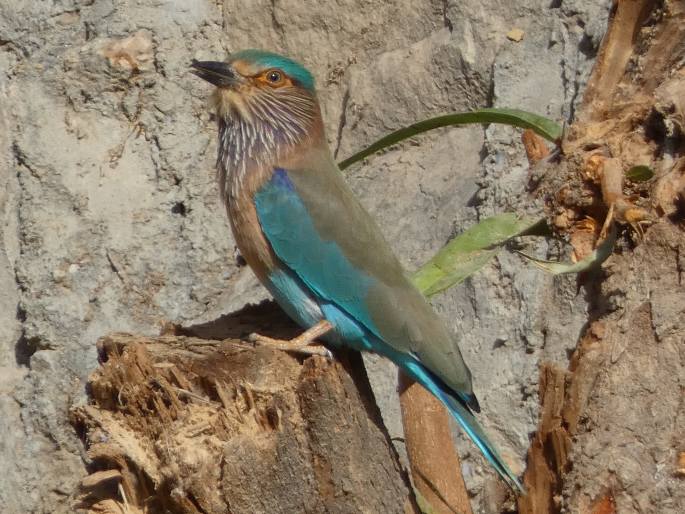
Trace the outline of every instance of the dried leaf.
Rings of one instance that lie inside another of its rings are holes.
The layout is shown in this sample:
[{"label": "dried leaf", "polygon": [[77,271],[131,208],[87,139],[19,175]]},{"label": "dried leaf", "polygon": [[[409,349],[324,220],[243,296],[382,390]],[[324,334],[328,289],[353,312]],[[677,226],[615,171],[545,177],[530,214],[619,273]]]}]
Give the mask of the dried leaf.
[{"label": "dried leaf", "polygon": [[542,269],[554,275],[573,273],[580,273],[589,270],[598,266],[608,258],[611,254],[616,240],[617,232],[615,226],[612,226],[610,231],[606,238],[590,255],[578,262],[574,263],[568,263],[542,260],[533,257],[522,252],[518,253]]},{"label": "dried leaf", "polygon": [[610,493],[601,498],[593,505],[591,513],[594,514],[616,514],[616,507],[614,498]]}]

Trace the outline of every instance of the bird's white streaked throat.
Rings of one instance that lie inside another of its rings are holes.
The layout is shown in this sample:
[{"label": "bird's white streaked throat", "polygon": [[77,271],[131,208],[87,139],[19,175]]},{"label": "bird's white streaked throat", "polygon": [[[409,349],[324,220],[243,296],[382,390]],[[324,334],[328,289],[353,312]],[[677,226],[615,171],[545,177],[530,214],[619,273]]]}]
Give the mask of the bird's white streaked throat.
[{"label": "bird's white streaked throat", "polygon": [[218,120],[218,138],[217,176],[222,197],[228,201],[237,194],[249,170],[276,166],[279,160],[310,137],[320,116],[318,105],[314,96],[296,87],[273,89],[264,89],[251,86],[244,86],[234,89],[217,88],[212,97]]}]

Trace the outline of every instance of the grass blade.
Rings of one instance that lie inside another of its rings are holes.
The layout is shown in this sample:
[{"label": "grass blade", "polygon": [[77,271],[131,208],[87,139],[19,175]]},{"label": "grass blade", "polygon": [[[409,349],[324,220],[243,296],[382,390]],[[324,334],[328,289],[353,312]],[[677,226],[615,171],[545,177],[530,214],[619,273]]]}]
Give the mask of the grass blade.
[{"label": "grass blade", "polygon": [[485,108],[470,112],[450,114],[427,119],[395,131],[372,144],[365,149],[339,163],[340,170],[344,169],[372,154],[394,144],[427,131],[448,126],[457,126],[467,124],[477,124],[500,123],[532,130],[542,137],[552,142],[557,142],[562,134],[562,128],[555,122],[542,116],[518,109],[492,108]]}]

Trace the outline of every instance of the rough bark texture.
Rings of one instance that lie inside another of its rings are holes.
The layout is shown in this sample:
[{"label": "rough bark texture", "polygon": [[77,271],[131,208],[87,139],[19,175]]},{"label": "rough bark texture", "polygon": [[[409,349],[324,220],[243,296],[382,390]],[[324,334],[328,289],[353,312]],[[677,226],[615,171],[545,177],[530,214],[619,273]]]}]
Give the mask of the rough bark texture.
[{"label": "rough bark texture", "polygon": [[315,356],[302,362],[284,353],[234,340],[217,341],[172,335],[150,338],[113,333],[97,343],[103,365],[88,380],[91,402],[72,410],[72,421],[84,436],[91,474],[82,481],[81,506],[93,513],[157,513],[210,514],[322,512],[339,513],[414,513],[411,490],[383,424],[359,357],[351,362],[344,354],[338,362]]},{"label": "rough bark texture", "polygon": [[[247,269],[239,265],[213,181],[215,127],[206,109],[207,86],[186,72],[190,58],[218,58],[228,51],[255,46],[281,51],[305,62],[316,75],[330,144],[341,159],[390,130],[428,116],[485,106],[519,107],[570,122],[581,103],[583,88],[606,27],[609,1],[581,0],[335,0],[269,0],[81,1],[29,2],[2,0],[0,6],[0,366],[0,459],[6,465],[0,481],[0,512],[72,512],[71,495],[85,473],[80,443],[68,421],[69,405],[84,401],[86,377],[97,366],[95,341],[104,334],[120,331],[153,335],[167,321],[185,325],[206,323],[266,296]],[[436,308],[458,335],[483,408],[482,422],[514,469],[522,471],[530,434],[537,428],[541,361],[568,369],[569,355],[596,316],[596,286],[579,289],[574,277],[550,278],[512,254],[502,253],[494,263],[464,284],[434,300]],[[530,201],[528,163],[516,130],[495,126],[441,131],[394,148],[349,170],[346,176],[366,207],[375,215],[406,267],[416,269],[449,239],[482,217],[507,210],[540,214],[543,201]],[[498,512],[497,479],[463,435],[456,436],[474,512]],[[370,378],[391,436],[402,436],[394,367],[370,357]],[[651,315],[664,327],[677,324],[678,315],[667,301]],[[560,257],[560,246],[543,242],[528,250],[540,257]],[[610,303],[632,298],[632,286],[611,284]],[[602,432],[587,432],[579,436],[590,449]],[[512,27],[523,30],[523,40],[506,39]],[[636,277],[628,268],[618,268],[614,276]],[[678,413],[680,404],[668,403],[663,407]],[[559,180],[578,180],[557,170]],[[663,182],[664,195],[676,185]]]},{"label": "rough bark texture", "polygon": [[[521,514],[575,512],[593,514],[682,512],[685,501],[682,465],[685,436],[685,292],[682,279],[685,247],[685,125],[683,97],[685,86],[685,2],[655,2],[642,0],[618,2],[576,124],[571,127],[562,145],[564,154],[560,161],[541,163],[537,171],[538,192],[544,194],[557,231],[568,237],[578,258],[588,251],[587,240],[596,241],[598,229],[608,215],[625,228],[618,241],[616,251],[600,271],[582,278],[591,304],[590,318],[567,370],[549,363],[543,367],[541,385],[542,416],[529,453],[525,482],[530,494],[519,502]],[[624,183],[624,173],[637,164],[655,170],[655,178],[645,183]]]}]

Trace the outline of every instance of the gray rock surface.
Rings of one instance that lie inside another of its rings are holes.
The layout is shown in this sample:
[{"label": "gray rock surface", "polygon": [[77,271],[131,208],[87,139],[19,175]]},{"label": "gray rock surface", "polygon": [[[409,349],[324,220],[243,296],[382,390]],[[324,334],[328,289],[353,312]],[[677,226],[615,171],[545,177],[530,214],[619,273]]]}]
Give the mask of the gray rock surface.
[{"label": "gray rock surface", "polygon": [[[342,158],[391,130],[431,115],[492,105],[526,108],[562,121],[571,117],[605,26],[609,1],[348,0],[332,2],[313,0],[181,0],[24,2],[3,0],[0,4],[0,209],[0,439],[0,512],[71,512],[70,495],[84,471],[80,445],[68,421],[68,407],[83,398],[84,377],[96,366],[94,343],[98,337],[113,330],[154,334],[166,320],[186,324],[210,320],[266,295],[246,268],[236,265],[233,243],[214,185],[215,129],[205,104],[209,88],[186,71],[190,58],[216,58],[246,46],[278,50],[304,61],[317,77],[330,144]],[[565,363],[586,318],[585,303],[570,279],[550,279],[512,255],[503,254],[492,265],[457,288],[435,299],[436,308],[459,334],[485,412],[480,418],[518,471],[537,412],[537,366],[542,358]],[[517,131],[501,127],[443,130],[386,152],[348,170],[351,185],[378,220],[407,268],[416,269],[452,236],[483,217],[507,210],[536,211],[526,193],[527,167]],[[401,433],[392,367],[371,357],[372,378],[393,436]],[[459,434],[467,483],[481,512],[479,491],[494,475]],[[513,42],[505,36],[514,27],[524,31],[523,41]],[[551,251],[543,246],[531,250],[543,255]]]}]

